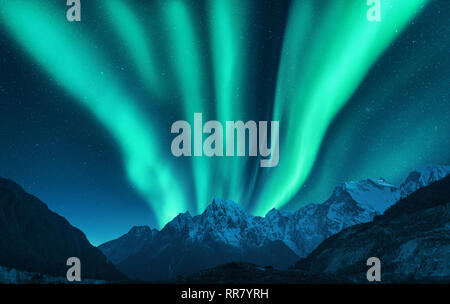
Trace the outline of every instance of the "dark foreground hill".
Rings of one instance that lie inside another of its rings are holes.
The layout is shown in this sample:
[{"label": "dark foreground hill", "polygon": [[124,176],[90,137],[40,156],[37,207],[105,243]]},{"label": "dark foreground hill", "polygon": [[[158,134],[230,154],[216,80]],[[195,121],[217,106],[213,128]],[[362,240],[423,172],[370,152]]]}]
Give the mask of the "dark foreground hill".
[{"label": "dark foreground hill", "polygon": [[123,275],[107,260],[100,250],[90,244],[86,237],[81,231],[74,227],[64,218],[49,210],[45,204],[35,197],[27,193],[18,185],[12,181],[0,178],[0,265],[7,268],[65,278],[67,269],[66,262],[69,257],[78,257],[81,261],[81,272],[82,278],[90,278],[110,281],[124,279]]}]

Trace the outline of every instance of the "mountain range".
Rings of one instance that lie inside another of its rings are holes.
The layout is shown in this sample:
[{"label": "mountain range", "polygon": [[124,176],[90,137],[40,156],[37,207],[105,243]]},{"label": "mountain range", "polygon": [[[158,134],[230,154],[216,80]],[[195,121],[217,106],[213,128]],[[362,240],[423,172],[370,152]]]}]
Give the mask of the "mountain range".
[{"label": "mountain range", "polygon": [[201,215],[192,216],[187,212],[177,216],[160,231],[145,226],[134,227],[126,234],[119,238],[100,245],[99,248],[118,269],[132,279],[147,281],[161,281],[170,280],[180,275],[186,275],[222,264],[237,261],[271,266],[281,269],[285,269],[294,264],[298,259],[308,256],[321,242],[347,228],[359,224],[369,222],[400,200],[415,191],[447,176],[450,172],[450,166],[440,166],[428,165],[420,170],[411,172],[402,184],[398,187],[381,178],[341,183],[334,190],[329,199],[321,204],[310,204],[296,211],[284,211],[273,209],[263,217],[250,215],[243,207],[233,202],[215,199]]},{"label": "mountain range", "polygon": [[200,271],[194,274],[180,277],[175,280],[179,283],[240,284],[283,283],[287,284],[300,283],[369,283],[365,276],[369,267],[365,263],[370,256],[380,258],[381,268],[381,283],[450,283],[450,175],[417,190],[387,209],[383,215],[377,215],[371,222],[359,224],[349,227],[325,240],[307,257],[302,259],[286,271],[242,262],[233,262]]},{"label": "mountain range", "polygon": [[346,282],[359,281],[367,254],[379,256],[386,263],[384,277],[393,282],[398,281],[399,273],[407,281],[446,278],[450,272],[448,256],[450,223],[449,200],[450,166],[430,166],[411,173],[398,188],[381,178],[341,183],[334,190],[328,200],[320,204],[310,204],[296,211],[271,210],[263,217],[250,215],[242,206],[230,201],[215,199],[202,214],[193,216],[188,212],[180,214],[159,231],[145,226],[134,226],[128,233],[97,248],[91,245],[84,234],[65,219],[52,211],[36,197],[27,193],[15,182],[0,177],[0,282],[65,282],[67,257],[77,256],[82,262],[82,277],[88,282],[116,282],[129,279],[143,281],[191,281],[226,282],[226,275],[232,274],[229,280],[253,282]]}]

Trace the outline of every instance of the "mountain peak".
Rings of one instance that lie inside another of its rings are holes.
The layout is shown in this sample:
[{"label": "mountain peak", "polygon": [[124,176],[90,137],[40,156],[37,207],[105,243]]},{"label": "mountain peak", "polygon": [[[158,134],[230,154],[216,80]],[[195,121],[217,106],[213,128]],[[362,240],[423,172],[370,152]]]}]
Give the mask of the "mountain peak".
[{"label": "mountain peak", "polygon": [[[131,277],[140,276],[160,280],[185,272],[207,268],[212,265],[232,260],[244,260],[272,265],[282,264],[291,259],[294,253],[301,258],[311,253],[323,240],[353,225],[370,222],[376,215],[381,213],[400,199],[400,189],[381,178],[375,178],[348,182],[339,184],[329,199],[321,204],[309,204],[295,211],[286,211],[273,208],[264,217],[254,216],[246,211],[243,206],[232,201],[215,198],[201,214],[192,217],[188,212],[180,214],[165,226],[150,242],[139,239],[123,240],[119,239],[111,242],[116,244],[101,245],[101,248],[111,261],[120,264],[123,271]],[[153,271],[142,273],[143,266]]]},{"label": "mountain peak", "polygon": [[450,166],[444,165],[427,164],[420,169],[412,172],[409,174],[418,173],[420,174],[422,178],[429,179],[438,180],[436,179],[441,179],[450,174]]},{"label": "mountain peak", "polygon": [[212,202],[205,210],[203,214],[211,214],[213,213],[219,215],[227,215],[239,213],[246,213],[245,209],[239,204],[229,200],[223,200],[219,198],[215,198]]},{"label": "mountain peak", "polygon": [[380,178],[376,179],[366,179],[355,181],[343,182],[336,187],[332,195],[331,200],[338,201],[345,200],[345,196],[349,196],[355,201],[361,205],[368,207],[379,213],[381,213],[398,200],[400,196],[399,193],[399,188],[389,183],[384,178]]},{"label": "mountain peak", "polygon": [[274,208],[271,209],[271,210],[266,213],[265,218],[272,218],[276,216],[280,215],[280,211],[278,209]]},{"label": "mountain peak", "polygon": [[[24,200],[28,197],[32,197],[32,195],[27,193],[19,184],[12,180],[3,178],[0,177],[0,190],[6,190],[10,192],[19,200]],[[44,202],[40,202],[46,206],[47,206]]]},{"label": "mountain peak", "polygon": [[145,225],[141,226],[133,226],[128,233],[139,237],[140,236],[147,234],[152,234],[155,230],[156,229],[151,229],[149,226]]},{"label": "mountain peak", "polygon": [[442,165],[438,165],[428,164],[418,170],[411,172],[403,183],[400,187],[401,191],[401,197],[405,197],[420,188],[430,184],[445,177],[450,174],[450,166]]},{"label": "mountain peak", "polygon": [[338,187],[342,187],[346,190],[350,190],[359,189],[365,191],[370,190],[371,187],[391,187],[395,188],[396,186],[387,182],[384,178],[380,177],[375,179],[370,178],[356,181],[349,181],[341,183]]},{"label": "mountain peak", "polygon": [[275,208],[273,208],[268,212],[266,213],[265,218],[269,220],[275,219],[276,218],[289,216],[293,214],[294,213],[293,211],[285,210],[279,210]]},{"label": "mountain peak", "polygon": [[220,198],[214,198],[210,206],[214,206],[228,208],[241,208],[241,205],[233,201],[229,200],[224,200]]},{"label": "mountain peak", "polygon": [[179,214],[164,227],[163,230],[168,230],[166,229],[172,230],[181,231],[185,229],[185,228],[189,226],[193,219],[189,211],[185,211],[187,212],[181,213]]},{"label": "mountain peak", "polygon": [[450,171],[450,166],[446,165],[427,164],[426,164],[420,171],[434,171],[438,170]]}]

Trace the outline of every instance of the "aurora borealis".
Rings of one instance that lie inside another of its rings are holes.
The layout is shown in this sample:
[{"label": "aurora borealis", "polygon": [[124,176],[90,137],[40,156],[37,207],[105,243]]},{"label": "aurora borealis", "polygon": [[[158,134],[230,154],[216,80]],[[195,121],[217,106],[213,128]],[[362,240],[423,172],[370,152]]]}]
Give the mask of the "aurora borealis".
[{"label": "aurora borealis", "polygon": [[[450,4],[444,0],[382,0],[381,22],[368,22],[366,0],[297,0],[287,1],[189,0],[140,1],[136,0],[82,1],[82,21],[70,23],[65,20],[66,1],[0,0],[1,62],[0,110],[1,176],[16,180],[86,232],[91,241],[98,243],[124,233],[131,225],[144,223],[160,228],[180,212],[200,213],[216,197],[235,200],[257,215],[263,215],[272,208],[295,208],[325,200],[336,184],[342,181],[381,176],[396,184],[410,171],[428,163],[449,164],[449,142],[450,25]],[[192,121],[194,112],[202,113],[205,120],[280,121],[280,144],[280,164],[273,168],[260,168],[258,157],[206,157],[176,158],[170,153],[171,125],[178,120]],[[80,191],[86,192],[82,202],[64,198]],[[104,234],[101,225],[115,228]],[[40,158],[28,157],[35,149]],[[63,191],[53,189],[49,184],[67,189]]]}]

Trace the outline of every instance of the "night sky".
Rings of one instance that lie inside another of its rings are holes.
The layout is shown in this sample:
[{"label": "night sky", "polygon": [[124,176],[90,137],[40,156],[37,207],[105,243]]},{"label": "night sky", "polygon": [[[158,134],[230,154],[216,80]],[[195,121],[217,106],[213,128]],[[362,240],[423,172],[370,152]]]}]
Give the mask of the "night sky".
[{"label": "night sky", "polygon": [[[450,0],[382,0],[382,22],[367,22],[365,0],[281,1],[185,1],[181,0],[147,1],[82,1],[82,21],[70,23],[66,20],[66,1],[0,0],[0,176],[14,180],[84,232],[95,246],[125,233],[135,224],[159,228],[180,212],[200,213],[216,197],[233,200],[243,205],[252,213],[263,215],[272,208],[295,209],[310,203],[320,203],[329,196],[335,185],[343,181],[382,177],[398,185],[410,171],[428,164],[450,164]],[[280,162],[276,168],[260,168],[257,157],[174,157],[171,153],[171,124],[178,120],[193,121],[193,112],[202,112],[204,120],[280,121]]]}]

